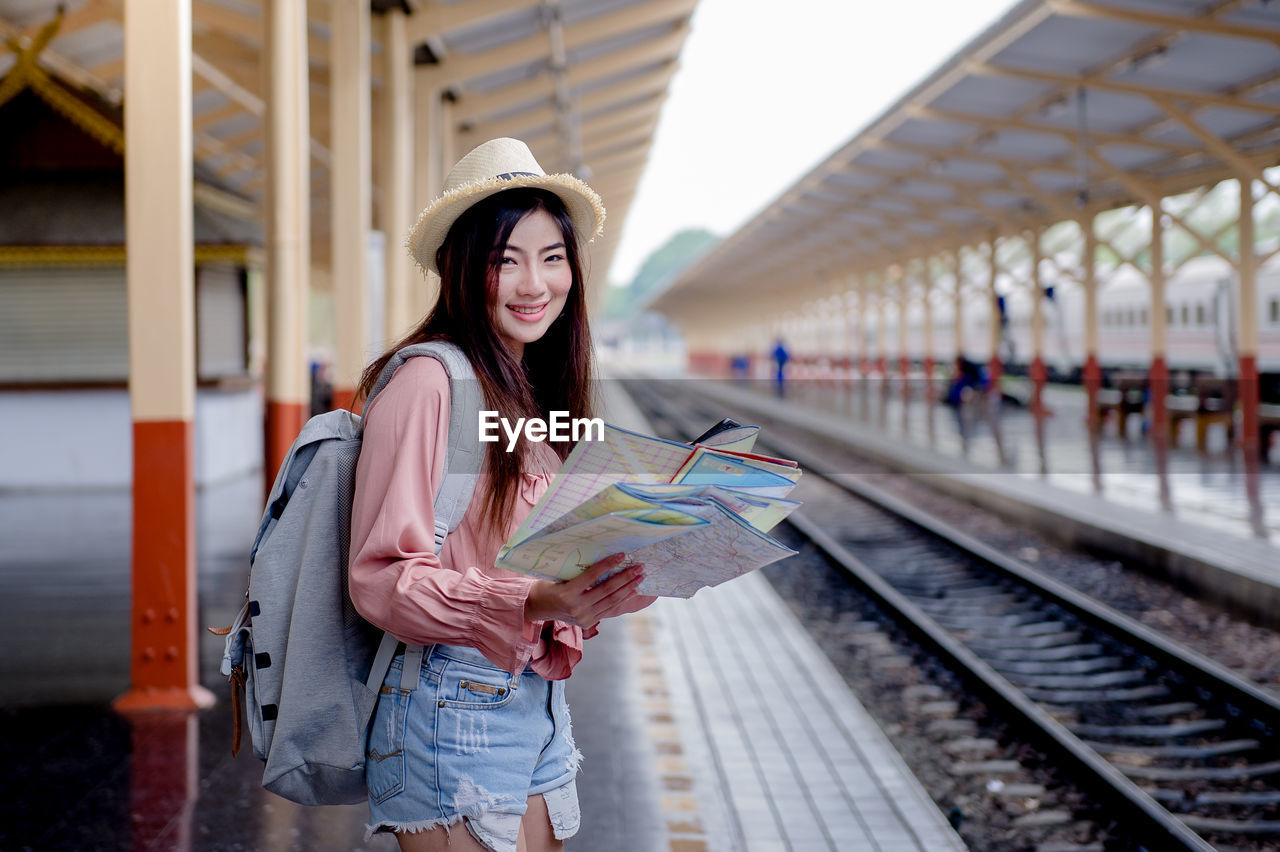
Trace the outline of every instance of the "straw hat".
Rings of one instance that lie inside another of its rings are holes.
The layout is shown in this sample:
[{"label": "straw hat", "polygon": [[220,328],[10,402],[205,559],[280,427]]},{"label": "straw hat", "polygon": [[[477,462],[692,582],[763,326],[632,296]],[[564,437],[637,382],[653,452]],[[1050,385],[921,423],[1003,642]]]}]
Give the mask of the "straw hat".
[{"label": "straw hat", "polygon": [[546,174],[524,142],[510,138],[499,138],[482,143],[457,162],[446,177],[443,193],[423,210],[408,237],[408,249],[420,266],[437,274],[436,254],[456,219],[477,202],[505,190],[528,187],[545,189],[555,194],[563,201],[581,242],[588,243],[601,233],[605,217],[605,210],[599,196],[585,182],[570,174]]}]

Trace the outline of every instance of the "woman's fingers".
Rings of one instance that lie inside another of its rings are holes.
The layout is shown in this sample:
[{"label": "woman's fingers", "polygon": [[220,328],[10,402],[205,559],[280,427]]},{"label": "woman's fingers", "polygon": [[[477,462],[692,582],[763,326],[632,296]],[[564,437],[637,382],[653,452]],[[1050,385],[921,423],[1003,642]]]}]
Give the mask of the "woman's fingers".
[{"label": "woman's fingers", "polygon": [[624,563],[628,557],[623,553],[618,553],[604,558],[592,564],[582,574],[565,584],[568,586],[577,587],[583,590],[589,589],[596,585],[601,579]]}]

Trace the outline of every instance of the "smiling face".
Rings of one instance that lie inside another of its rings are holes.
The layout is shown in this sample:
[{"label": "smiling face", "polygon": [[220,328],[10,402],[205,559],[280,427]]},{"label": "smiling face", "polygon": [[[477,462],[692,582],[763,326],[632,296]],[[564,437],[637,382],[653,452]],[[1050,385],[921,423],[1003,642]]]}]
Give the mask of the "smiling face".
[{"label": "smiling face", "polygon": [[573,275],[567,254],[564,235],[553,217],[540,206],[526,214],[513,228],[491,284],[491,312],[496,332],[518,357],[522,357],[525,344],[537,341],[545,334],[564,307],[572,285]]}]

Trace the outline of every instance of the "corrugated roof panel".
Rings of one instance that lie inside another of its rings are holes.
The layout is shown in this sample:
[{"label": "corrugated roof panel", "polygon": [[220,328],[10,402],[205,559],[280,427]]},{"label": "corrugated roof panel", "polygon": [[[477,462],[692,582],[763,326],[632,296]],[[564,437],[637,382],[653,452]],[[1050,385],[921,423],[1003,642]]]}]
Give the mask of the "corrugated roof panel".
[{"label": "corrugated roof panel", "polygon": [[955,158],[948,158],[935,168],[935,173],[943,177],[960,181],[977,183],[998,181],[1007,178],[1005,170],[1002,166],[993,163]]},{"label": "corrugated roof panel", "polygon": [[1144,126],[1162,117],[1164,113],[1151,99],[1143,95],[1090,88],[1086,90],[1082,107],[1074,92],[1064,94],[1038,113],[1037,119],[1044,124],[1079,131],[1082,120],[1084,129],[1097,132],[1116,133]]},{"label": "corrugated roof panel", "polygon": [[895,188],[898,193],[905,196],[929,200],[949,200],[956,197],[956,190],[948,185],[937,183],[931,183],[924,180],[907,179]]},{"label": "corrugated roof panel", "polygon": [[469,78],[466,85],[468,91],[478,94],[485,94],[532,78],[547,71],[550,67],[549,58],[541,57],[533,61],[499,68],[487,73]]},{"label": "corrugated roof panel", "polygon": [[869,167],[873,169],[887,169],[897,171],[907,170],[921,166],[927,162],[926,158],[918,154],[895,150],[888,148],[876,148],[859,153],[853,160],[854,167],[861,166]]},{"label": "corrugated roof panel", "polygon": [[1056,89],[1052,84],[1030,80],[1005,77],[971,77],[964,78],[934,100],[931,105],[937,108],[994,117],[1009,117],[1033,103],[1051,96]]},{"label": "corrugated roof panel", "polygon": [[857,188],[869,188],[882,185],[887,181],[879,176],[863,172],[835,171],[823,177],[822,183],[834,186]]},{"label": "corrugated roof panel", "polygon": [[1162,52],[1151,53],[1149,57],[1136,59],[1112,78],[1127,83],[1206,93],[1226,91],[1243,80],[1254,79],[1280,70],[1280,56],[1273,45],[1262,41],[1199,33],[1188,33]]},{"label": "corrugated roof panel", "polygon": [[447,51],[468,55],[487,51],[531,37],[540,31],[542,18],[539,8],[533,7],[486,19],[474,24],[456,29],[441,36]]},{"label": "corrugated roof panel", "polygon": [[1055,15],[1048,18],[994,57],[993,64],[1069,74],[1080,74],[1107,64],[1139,43],[1158,33],[1155,28],[1141,24],[1103,21]]},{"label": "corrugated roof panel", "polygon": [[1143,146],[1121,145],[1109,145],[1100,150],[1100,154],[1109,162],[1123,170],[1129,170],[1151,165],[1168,157],[1167,152]]},{"label": "corrugated roof panel", "polygon": [[124,42],[123,28],[117,21],[105,20],[71,34],[56,37],[50,45],[59,53],[82,67],[91,68],[115,59],[122,54]]},{"label": "corrugated roof panel", "polygon": [[566,24],[573,24],[614,11],[641,4],[644,0],[561,0],[562,18]]},{"label": "corrugated roof panel", "polygon": [[567,52],[566,59],[570,65],[584,62],[634,46],[659,39],[678,28],[681,24],[673,20],[634,30],[629,30],[610,37],[594,41]]},{"label": "corrugated roof panel", "polygon": [[885,136],[886,140],[903,143],[947,147],[955,145],[974,136],[974,125],[947,120],[920,118],[912,118],[895,128]]},{"label": "corrugated roof panel", "polygon": [[983,153],[997,157],[1003,157],[1031,161],[1051,160],[1055,158],[1069,155],[1074,149],[1072,142],[1058,134],[1006,129],[998,132],[978,147]]}]

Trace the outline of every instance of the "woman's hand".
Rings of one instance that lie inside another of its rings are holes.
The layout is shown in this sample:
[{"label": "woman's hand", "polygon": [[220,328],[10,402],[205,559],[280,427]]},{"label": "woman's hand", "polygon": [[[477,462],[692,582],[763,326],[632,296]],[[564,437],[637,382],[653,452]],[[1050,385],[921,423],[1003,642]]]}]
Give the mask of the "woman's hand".
[{"label": "woman's hand", "polygon": [[[655,597],[638,594],[637,588],[644,577],[643,564],[634,564],[616,571],[626,558],[625,554],[615,554],[594,564],[576,578],[565,582],[537,580],[530,589],[525,606],[525,619],[529,621],[545,621],[556,620],[577,625],[590,632],[603,619],[643,609],[654,601]],[[605,575],[616,570],[613,575],[604,580]]]}]

